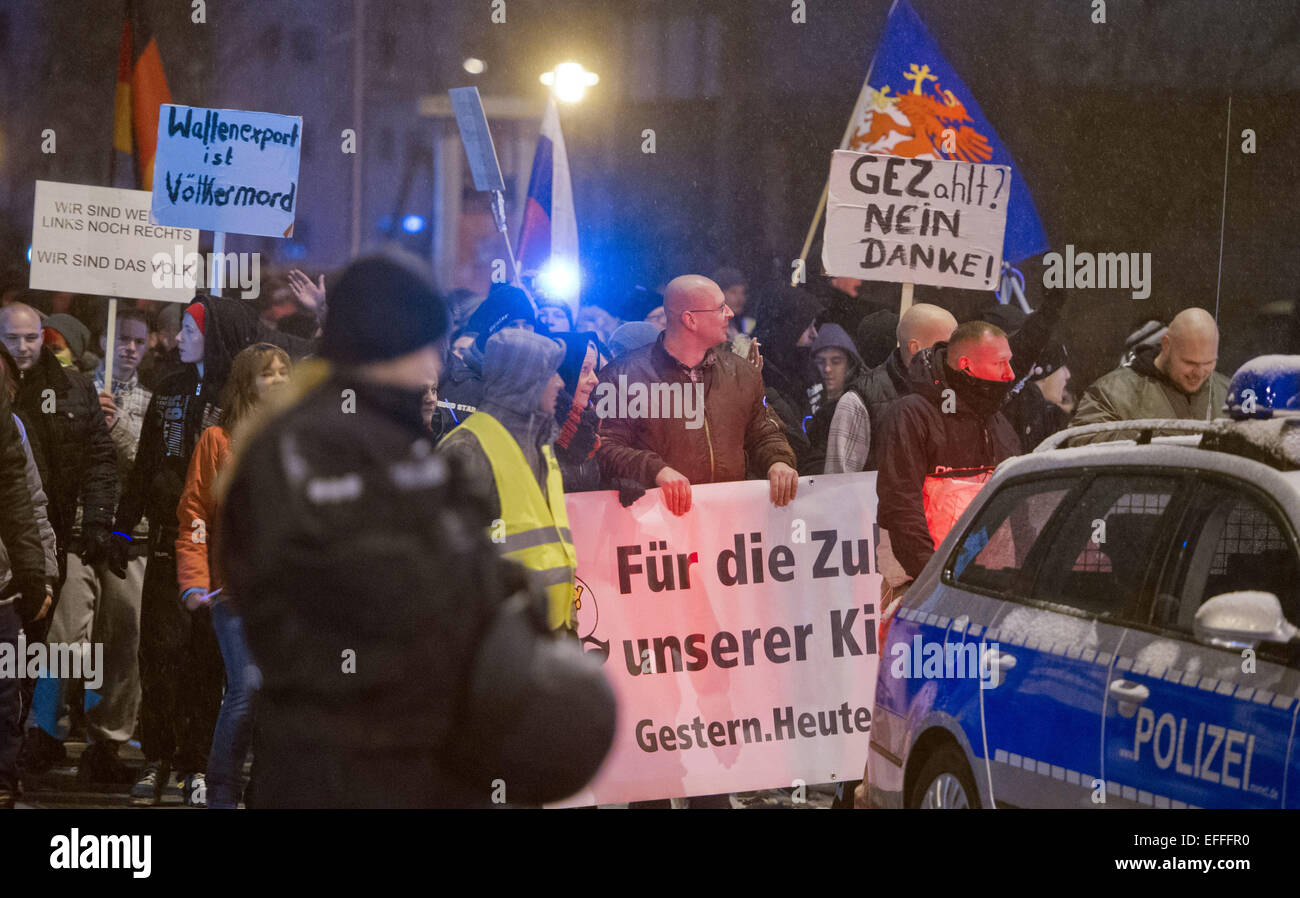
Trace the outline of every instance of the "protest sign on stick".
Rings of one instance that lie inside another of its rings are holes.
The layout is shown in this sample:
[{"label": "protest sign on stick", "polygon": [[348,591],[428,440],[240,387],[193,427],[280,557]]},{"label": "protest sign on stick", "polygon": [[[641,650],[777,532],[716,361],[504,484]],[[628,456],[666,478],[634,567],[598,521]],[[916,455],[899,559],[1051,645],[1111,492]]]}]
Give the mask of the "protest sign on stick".
[{"label": "protest sign on stick", "polygon": [[564,803],[571,806],[700,795],[860,779],[866,761],[878,659],[877,632],[881,580],[875,546],[875,474],[869,473],[801,478],[797,498],[782,509],[772,505],[766,481],[693,486],[691,510],[681,518],[668,512],[657,489],[624,510],[613,491],[566,496],[578,561],[578,623],[585,648],[604,658],[605,673],[619,700],[615,740],[610,755],[590,786]]},{"label": "protest sign on stick", "polygon": [[160,224],[193,227],[215,231],[278,237],[292,237],[296,209],[302,126],[302,117],[236,110],[208,109],[165,104],[160,107],[157,149],[154,162],[152,220]]},{"label": "protest sign on stick", "polygon": [[194,288],[175,281],[171,267],[176,259],[197,258],[199,231],[193,227],[168,227],[149,223],[150,192],[37,180],[35,188],[30,286],[35,289],[186,303],[194,294]]},{"label": "protest sign on stick", "polygon": [[837,151],[832,154],[828,205],[823,238],[823,264],[828,274],[871,280],[993,291],[1000,275],[1011,171],[1007,166]]},{"label": "protest sign on stick", "polygon": [[184,273],[175,269],[177,264],[197,266],[198,230],[191,227],[165,227],[150,223],[149,218],[151,192],[37,180],[35,190],[30,287],[38,289],[109,296],[105,383],[111,390],[116,330],[117,296],[184,303],[194,296],[193,286],[186,287]]},{"label": "protest sign on stick", "polygon": [[518,265],[509,239],[505,215],[504,182],[479,92],[477,87],[451,88],[448,93],[470,167],[476,190],[493,194],[490,204],[496,225],[505,245],[506,257],[510,272],[511,283],[519,284]]}]

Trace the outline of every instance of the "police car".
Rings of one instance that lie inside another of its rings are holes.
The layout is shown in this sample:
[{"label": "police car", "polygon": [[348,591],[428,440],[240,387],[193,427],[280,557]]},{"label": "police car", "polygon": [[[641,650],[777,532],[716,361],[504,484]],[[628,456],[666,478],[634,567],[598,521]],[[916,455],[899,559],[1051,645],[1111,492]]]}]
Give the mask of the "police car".
[{"label": "police car", "polygon": [[[1300,745],[1295,737],[1300,698],[1300,385],[1300,357],[1272,356],[1250,361],[1235,374],[1228,397],[1229,418],[1212,422],[1128,421],[1074,428],[1051,437],[1032,453],[1004,462],[950,532],[920,576],[882,622],[881,653],[867,767],[868,801],[874,807],[1300,807]],[[1070,448],[1082,438],[1103,442]]]}]

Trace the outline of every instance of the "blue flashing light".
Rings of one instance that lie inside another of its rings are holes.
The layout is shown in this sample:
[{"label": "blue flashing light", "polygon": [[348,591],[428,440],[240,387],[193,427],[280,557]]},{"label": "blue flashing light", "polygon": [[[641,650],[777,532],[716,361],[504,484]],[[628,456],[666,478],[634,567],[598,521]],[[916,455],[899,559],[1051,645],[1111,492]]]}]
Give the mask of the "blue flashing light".
[{"label": "blue flashing light", "polygon": [[577,301],[580,287],[580,274],[578,266],[571,261],[552,258],[542,268],[537,277],[537,283],[543,293],[547,296],[570,302]]},{"label": "blue flashing light", "polygon": [[423,232],[426,226],[426,221],[424,217],[416,214],[412,214],[404,217],[401,222],[402,230],[409,234],[415,234]]},{"label": "blue flashing light", "polygon": [[1226,398],[1225,407],[1230,417],[1236,420],[1272,418],[1278,416],[1294,416],[1300,414],[1300,356],[1264,355],[1246,362],[1237,370],[1231,380]]}]

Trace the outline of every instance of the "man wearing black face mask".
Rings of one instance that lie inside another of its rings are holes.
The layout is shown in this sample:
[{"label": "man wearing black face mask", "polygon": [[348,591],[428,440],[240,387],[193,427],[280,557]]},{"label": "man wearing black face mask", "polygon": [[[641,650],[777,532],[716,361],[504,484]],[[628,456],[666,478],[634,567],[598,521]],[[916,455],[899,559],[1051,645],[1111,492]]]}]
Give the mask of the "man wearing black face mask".
[{"label": "man wearing black face mask", "polygon": [[[889,532],[893,553],[911,579],[917,578],[939,544],[1000,461],[1020,453],[1020,444],[1013,426],[999,410],[1015,379],[1007,335],[995,325],[975,320],[959,326],[948,340],[916,354],[908,369],[912,392],[893,403],[884,417],[877,490],[879,524]],[[896,595],[905,584],[891,584]]]}]

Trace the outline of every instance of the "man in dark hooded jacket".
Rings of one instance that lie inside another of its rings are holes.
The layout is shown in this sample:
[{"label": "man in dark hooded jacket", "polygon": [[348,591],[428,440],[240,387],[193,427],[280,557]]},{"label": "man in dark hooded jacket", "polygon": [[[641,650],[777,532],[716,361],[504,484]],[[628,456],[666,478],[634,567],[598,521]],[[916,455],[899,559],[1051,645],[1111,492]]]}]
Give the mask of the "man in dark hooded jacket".
[{"label": "man in dark hooded jacket", "polygon": [[1062,408],[1045,397],[1037,382],[1065,364],[1066,350],[1062,344],[1051,339],[1064,299],[1064,290],[1049,288],[1039,309],[1028,316],[1019,306],[1013,304],[997,305],[985,310],[979,315],[980,319],[995,325],[1007,333],[1013,356],[1014,383],[1001,410],[1018,433],[1024,452],[1029,452],[1044,439],[1067,426],[1069,415]]},{"label": "man in dark hooded jacket", "polygon": [[[335,285],[321,352],[334,370],[313,376],[302,365],[294,374],[303,398],[246,437],[223,504],[222,559],[263,681],[254,740],[256,805],[272,807],[452,807],[553,801],[575,792],[594,774],[612,742],[615,701],[598,664],[572,642],[547,636],[542,598],[527,591],[520,569],[501,558],[489,539],[489,517],[468,486],[457,459],[435,452],[418,416],[424,384],[438,380],[440,339],[448,326],[443,303],[425,276],[406,263],[380,256],[351,263]],[[343,396],[355,397],[354,411],[344,411]]]},{"label": "man in dark hooded jacket", "polygon": [[88,327],[74,316],[66,313],[60,313],[46,317],[42,323],[46,343],[53,351],[63,365],[83,373],[93,372],[99,360],[89,349],[91,338],[91,333]]},{"label": "man in dark hooded jacket", "polygon": [[819,382],[809,393],[812,412],[802,423],[809,442],[808,452],[799,459],[800,474],[815,474],[824,472],[830,428],[838,404],[845,395],[846,386],[862,372],[865,366],[852,339],[841,326],[829,322],[821,326],[811,348],[812,361],[819,375]]},{"label": "man in dark hooded jacket", "polygon": [[879,522],[888,532],[893,553],[910,579],[917,578],[943,538],[999,462],[1020,453],[1019,439],[1008,420],[998,411],[1014,379],[1011,363],[1012,354],[1005,333],[990,323],[975,321],[958,326],[949,340],[917,354],[908,368],[912,392],[890,404],[884,416],[877,487]]}]

